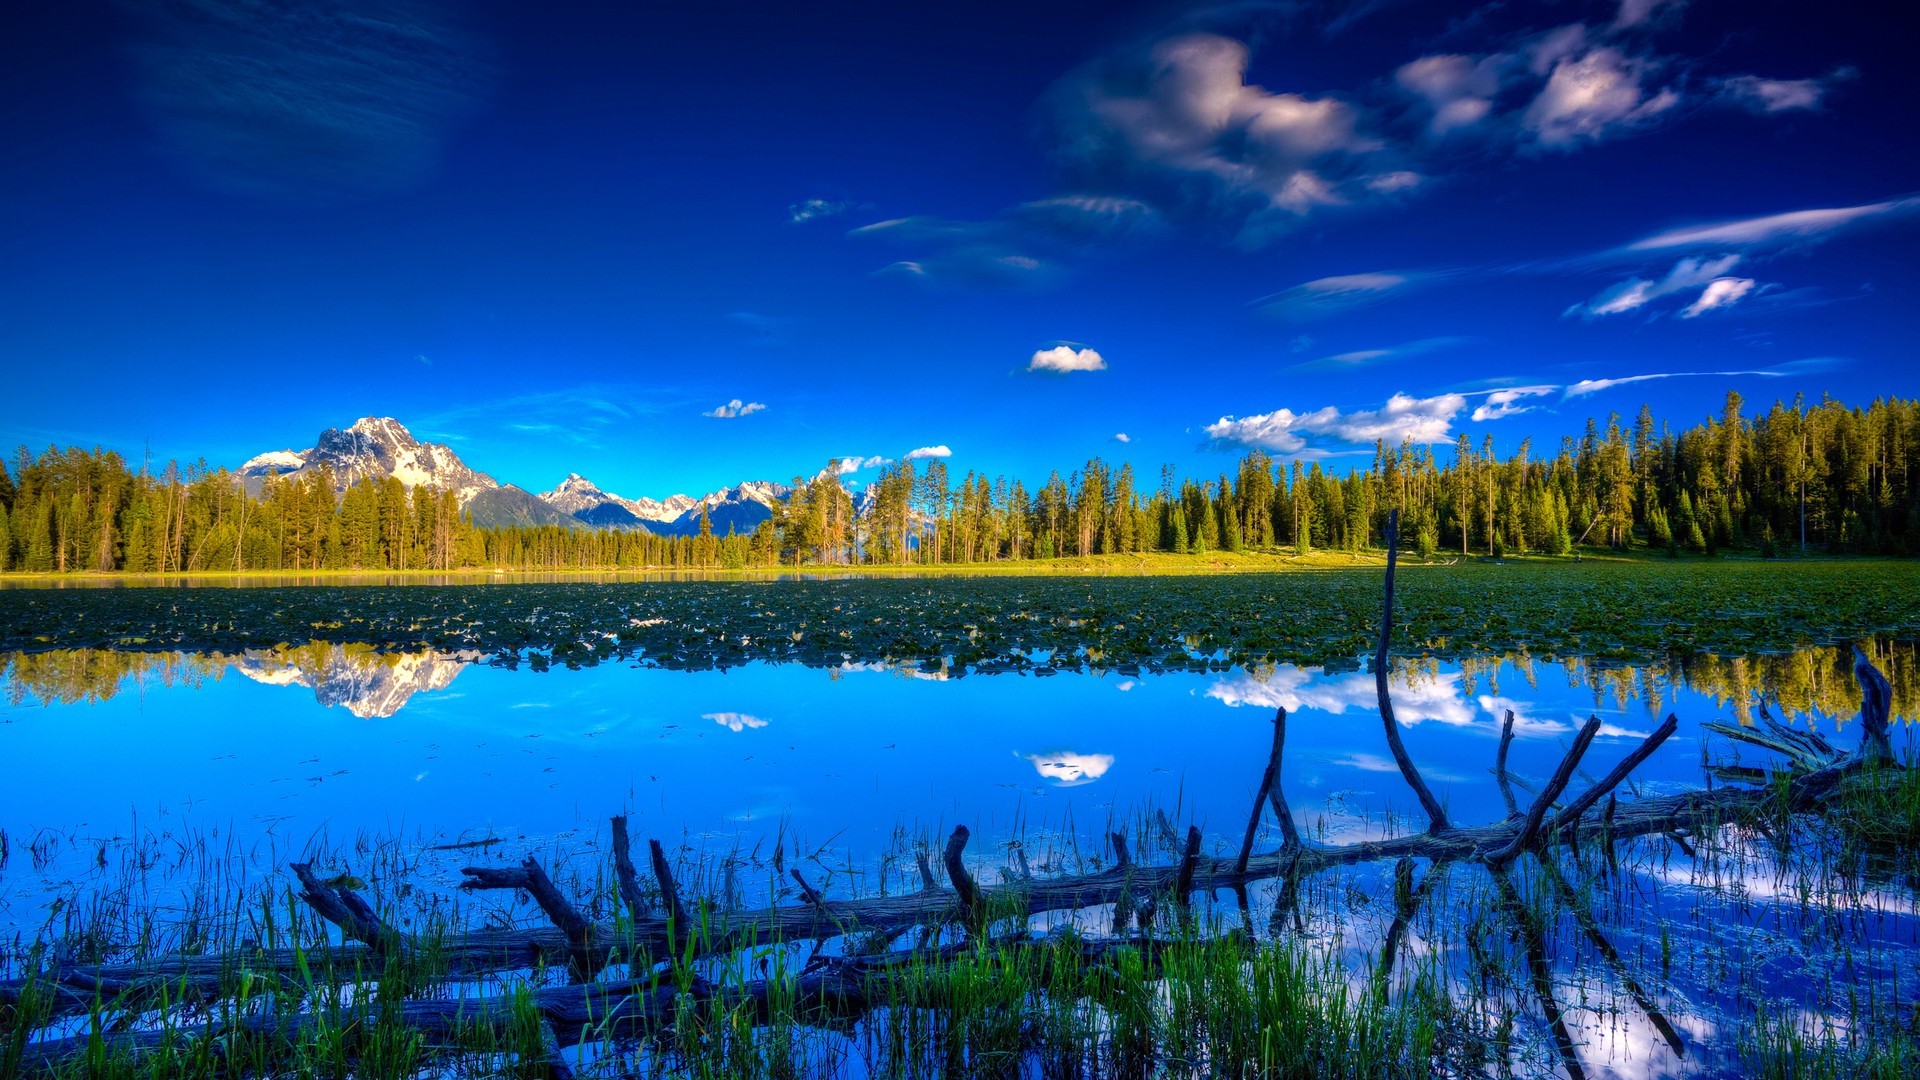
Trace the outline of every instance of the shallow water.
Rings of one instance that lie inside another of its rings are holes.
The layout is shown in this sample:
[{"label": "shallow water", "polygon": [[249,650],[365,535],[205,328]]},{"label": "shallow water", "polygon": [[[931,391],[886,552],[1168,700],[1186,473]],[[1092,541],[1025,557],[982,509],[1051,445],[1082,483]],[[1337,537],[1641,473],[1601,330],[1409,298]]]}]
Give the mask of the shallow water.
[{"label": "shallow water", "polygon": [[[1199,824],[1213,852],[1236,849],[1279,706],[1289,710],[1283,789],[1308,837],[1334,843],[1388,830],[1387,815],[1416,808],[1386,751],[1370,673],[1293,667],[1203,673],[945,674],[866,663],[827,669],[758,663],[692,673],[618,664],[539,672],[491,665],[472,653],[380,654],[364,647],[316,646],[224,656],[71,651],[10,656],[0,694],[0,759],[9,763],[0,814],[13,854],[0,872],[0,935],[24,940],[71,925],[87,894],[128,880],[123,848],[186,877],[208,869],[262,881],[300,851],[346,850],[375,837],[415,853],[421,888],[446,890],[460,862],[500,863],[530,850],[599,859],[592,846],[612,813],[684,853],[763,852],[775,842],[814,856],[832,893],[870,882],[905,833],[933,838],[964,822],[989,880],[1023,838],[1038,874],[1085,870],[1111,826],[1133,830],[1151,858],[1143,819]],[[1805,870],[1745,849],[1692,855],[1653,839],[1625,879],[1592,898],[1610,941],[1681,1040],[1682,1052],[1629,1000],[1620,972],[1573,921],[1552,924],[1555,983],[1587,1005],[1568,1011],[1568,1028],[1587,1067],[1619,1076],[1726,1072],[1737,1023],[1770,993],[1815,1019],[1853,989],[1899,1001],[1917,990],[1915,894],[1891,882],[1810,896]],[[1594,714],[1604,725],[1584,769],[1597,777],[1672,711],[1681,728],[1635,776],[1642,795],[1702,784],[1701,760],[1741,757],[1700,723],[1746,719],[1759,707],[1851,746],[1858,691],[1837,648],[1745,660],[1709,658],[1646,668],[1499,657],[1395,666],[1391,685],[1408,748],[1458,824],[1498,820],[1505,811],[1491,771],[1503,714],[1517,715],[1510,769],[1536,786],[1560,759],[1578,722]],[[1457,868],[1408,936],[1416,953],[1472,979],[1472,928],[1492,896],[1484,874]],[[1381,936],[1385,866],[1323,874],[1317,929],[1360,963]],[[1875,652],[1905,702],[1916,649],[1895,643]],[[430,845],[502,838],[495,848],[428,854]],[[1553,1049],[1550,1024],[1534,1029],[1535,1052]],[[1256,912],[1273,905],[1272,886],[1254,891]],[[1905,723],[1896,726],[1896,750],[1910,750]]]}]

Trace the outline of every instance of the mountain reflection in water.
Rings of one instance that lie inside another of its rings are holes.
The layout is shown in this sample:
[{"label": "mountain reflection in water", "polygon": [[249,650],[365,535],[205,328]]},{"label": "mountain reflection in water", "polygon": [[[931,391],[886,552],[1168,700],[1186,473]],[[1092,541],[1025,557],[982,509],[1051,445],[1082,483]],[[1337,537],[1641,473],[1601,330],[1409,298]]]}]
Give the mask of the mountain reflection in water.
[{"label": "mountain reflection in water", "polygon": [[[1517,653],[1452,661],[1395,659],[1393,685],[1396,715],[1404,725],[1430,721],[1462,727],[1513,710],[1520,735],[1569,734],[1586,715],[1553,716],[1541,713],[1536,693],[1545,678],[1591,689],[1595,707],[1644,705],[1647,715],[1660,714],[1676,689],[1702,696],[1748,723],[1762,701],[1781,716],[1829,719],[1841,726],[1859,710],[1859,693],[1847,647],[1814,647],[1790,653],[1750,657],[1692,656],[1655,664],[1632,665],[1575,658],[1548,660]],[[8,654],[0,658],[0,680],[12,705],[104,702],[132,687],[194,685],[233,670],[261,684],[308,688],[322,706],[339,705],[360,718],[392,717],[421,692],[446,690],[461,670],[486,658],[473,651],[385,652],[364,644],[313,643],[231,655],[80,649]],[[1225,704],[1366,714],[1376,708],[1373,676],[1362,671],[1340,672],[1286,665],[1238,671],[1218,678],[1205,694]],[[1911,643],[1876,643],[1868,651],[1894,687],[1893,714],[1903,721],[1920,715],[1920,649]],[[944,681],[944,673],[915,665],[860,662],[829,669],[830,677],[879,672],[917,680]],[[736,730],[765,724],[757,717],[715,712],[704,717]],[[1601,736],[1644,736],[1644,729],[1608,727]],[[1139,683],[1130,676],[1114,686],[1124,692]]]}]

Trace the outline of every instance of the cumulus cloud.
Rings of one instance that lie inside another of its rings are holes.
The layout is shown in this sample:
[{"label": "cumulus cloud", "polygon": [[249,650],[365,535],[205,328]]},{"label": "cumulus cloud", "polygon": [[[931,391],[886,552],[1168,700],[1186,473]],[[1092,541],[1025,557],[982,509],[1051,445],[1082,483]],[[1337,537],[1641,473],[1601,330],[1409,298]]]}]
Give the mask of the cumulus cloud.
[{"label": "cumulus cloud", "polygon": [[817,219],[839,215],[847,211],[852,205],[848,202],[813,198],[789,206],[789,220],[791,224],[800,225]]},{"label": "cumulus cloud", "polygon": [[1646,85],[1654,76],[1653,64],[1610,47],[1601,47],[1554,63],[1546,84],[1524,112],[1522,126],[1542,146],[1559,149],[1602,140],[1625,131],[1641,127],[1679,104],[1679,93],[1669,88],[1651,90]]},{"label": "cumulus cloud", "polygon": [[[1661,279],[1637,278],[1620,282],[1604,290],[1586,303],[1575,305],[1565,313],[1591,318],[1628,313],[1644,307],[1656,299],[1677,293],[1710,289],[1742,260],[1740,255],[1730,254],[1716,258],[1682,258]],[[1732,303],[1753,286],[1750,280],[1745,287],[1729,298],[1723,295],[1715,303]]]},{"label": "cumulus cloud", "polygon": [[1411,275],[1391,272],[1369,272],[1319,278],[1258,299],[1252,305],[1265,314],[1296,322],[1318,319],[1372,305],[1410,286],[1414,280]]},{"label": "cumulus cloud", "polygon": [[711,410],[701,413],[705,417],[727,419],[744,417],[765,410],[767,405],[757,402],[748,402],[736,398]]},{"label": "cumulus cloud", "polygon": [[1131,437],[1126,433],[1122,432],[1114,435],[1113,439],[1118,442],[1125,444],[1132,442]]},{"label": "cumulus cloud", "polygon": [[1308,436],[1324,436],[1343,444],[1369,444],[1381,439],[1390,442],[1439,443],[1449,441],[1452,419],[1468,404],[1465,395],[1449,393],[1423,399],[1396,393],[1378,410],[1359,410],[1343,413],[1333,405],[1302,414],[1286,409],[1239,418],[1225,416],[1204,428],[1215,444],[1255,447],[1298,456],[1309,450]]},{"label": "cumulus cloud", "polygon": [[877,455],[873,456],[848,455],[834,459],[829,468],[822,471],[821,475],[832,474],[842,476],[891,464],[893,459]]},{"label": "cumulus cloud", "polygon": [[737,712],[720,712],[716,713],[703,714],[702,718],[714,721],[718,725],[737,733],[749,729],[758,729],[768,726],[769,720],[748,714]]},{"label": "cumulus cloud", "polygon": [[1047,349],[1036,351],[1032,356],[1026,371],[1059,374],[1105,371],[1108,367],[1103,357],[1094,349],[1063,344]]},{"label": "cumulus cloud", "polygon": [[1146,49],[1109,57],[1069,75],[1054,87],[1049,100],[1058,163],[1085,187],[1134,193],[1184,219],[1216,222],[1247,247],[1259,247],[1296,223],[1328,208],[1370,202],[1417,185],[1419,178],[1372,128],[1371,119],[1358,107],[1336,96],[1274,93],[1245,81],[1250,51],[1244,43],[1214,34],[1192,32],[1157,41]]},{"label": "cumulus cloud", "polygon": [[1908,197],[1848,207],[1809,209],[1672,229],[1629,244],[1624,250],[1628,252],[1654,251],[1663,249],[1748,247],[1817,240],[1847,227],[1907,217],[1920,210],[1920,197]]},{"label": "cumulus cloud", "polygon": [[1471,418],[1474,422],[1489,422],[1532,411],[1537,406],[1521,403],[1532,399],[1551,395],[1561,388],[1553,385],[1536,385],[1501,389],[1485,392],[1486,400],[1474,409]]},{"label": "cumulus cloud", "polygon": [[909,461],[927,459],[946,458],[951,456],[952,452],[948,446],[942,444],[917,448],[904,455],[904,459]]}]

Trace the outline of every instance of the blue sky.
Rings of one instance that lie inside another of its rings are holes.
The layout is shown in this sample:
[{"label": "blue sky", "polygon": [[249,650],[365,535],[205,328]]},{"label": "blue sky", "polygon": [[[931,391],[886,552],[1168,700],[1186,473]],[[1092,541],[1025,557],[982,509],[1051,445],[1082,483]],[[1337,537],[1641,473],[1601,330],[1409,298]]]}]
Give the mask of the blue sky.
[{"label": "blue sky", "polygon": [[1873,6],[1643,0],[1522,4],[920,5],[445,6],[425,2],[256,5],[200,0],[156,5],[48,5],[18,16],[0,51],[0,366],[0,444],[70,442],[231,464],[370,414],[392,415],[503,480],[541,491],[574,470],[633,497],[815,472],[830,455],[878,459],[947,446],[951,468],[1040,478],[1094,456],[1211,475],[1251,445],[1344,467],[1377,436],[1549,446],[1610,410],[1693,423],[1735,388],[1752,400],[1914,394],[1920,146],[1911,136],[1920,77]]}]

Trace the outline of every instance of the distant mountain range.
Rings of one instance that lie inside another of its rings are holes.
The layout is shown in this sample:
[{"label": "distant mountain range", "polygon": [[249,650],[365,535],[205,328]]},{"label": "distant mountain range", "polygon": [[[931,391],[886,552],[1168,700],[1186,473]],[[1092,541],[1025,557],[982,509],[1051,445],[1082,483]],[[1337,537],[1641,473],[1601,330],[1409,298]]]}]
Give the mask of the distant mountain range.
[{"label": "distant mountain range", "polygon": [[556,525],[579,528],[636,530],[671,536],[696,535],[703,508],[717,536],[732,530],[747,534],[772,515],[772,508],[789,497],[789,487],[766,481],[749,481],[697,498],[678,493],[663,499],[629,499],[605,491],[575,472],[550,491],[537,495],[472,469],[447,445],[418,441],[405,426],[392,418],[366,417],[345,429],[327,428],[311,449],[270,451],[249,459],[237,470],[248,490],[257,494],[268,475],[303,477],[324,467],[331,468],[337,493],[362,480],[395,478],[410,489],[419,486],[456,491],[462,508],[482,527]]}]

